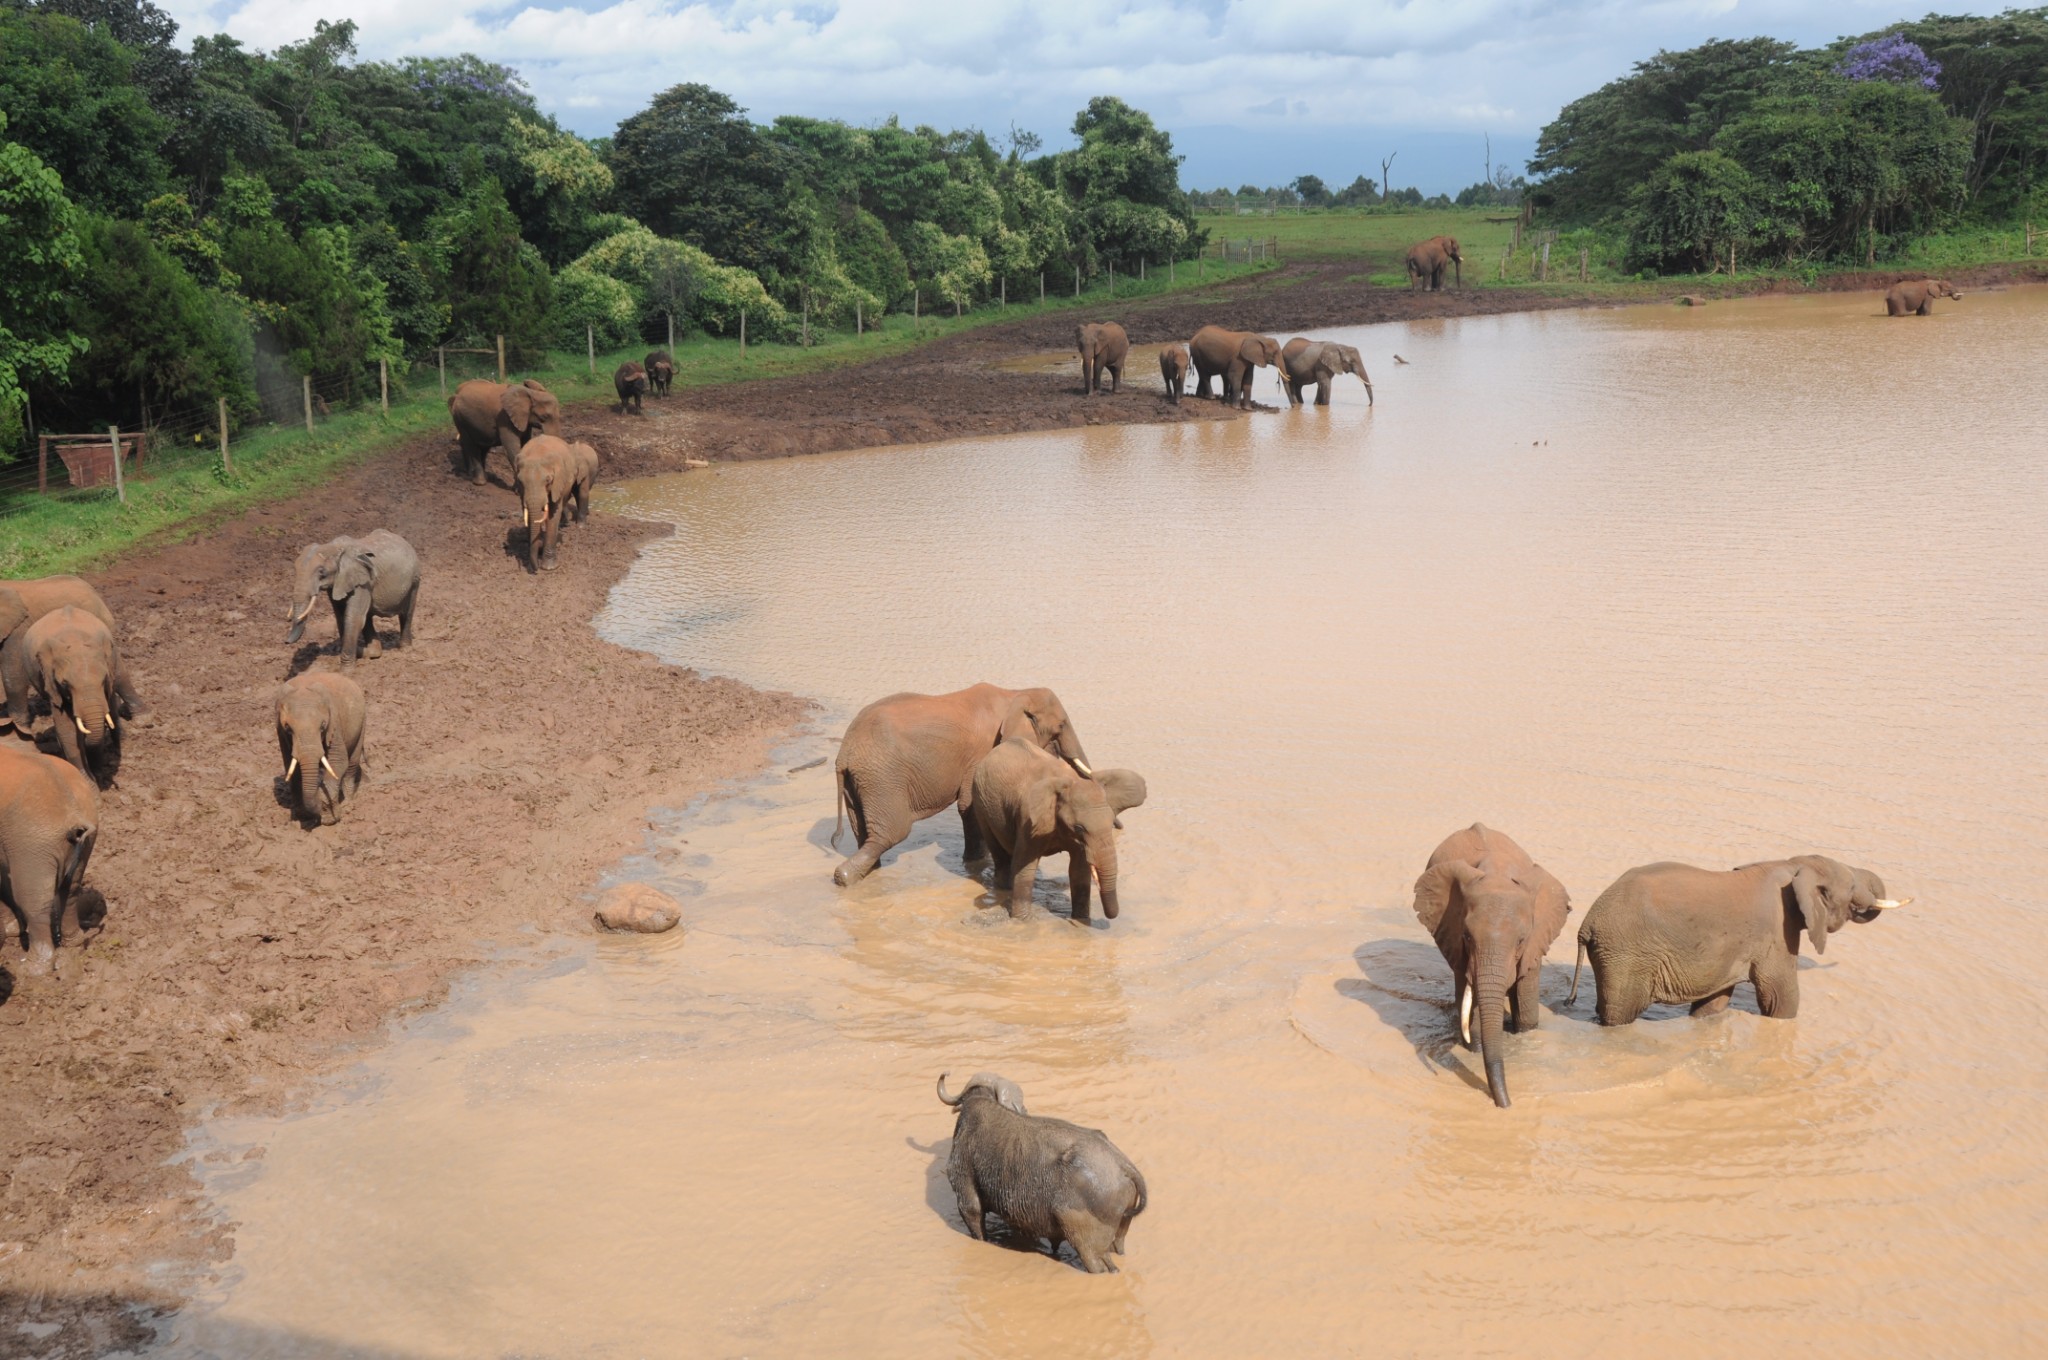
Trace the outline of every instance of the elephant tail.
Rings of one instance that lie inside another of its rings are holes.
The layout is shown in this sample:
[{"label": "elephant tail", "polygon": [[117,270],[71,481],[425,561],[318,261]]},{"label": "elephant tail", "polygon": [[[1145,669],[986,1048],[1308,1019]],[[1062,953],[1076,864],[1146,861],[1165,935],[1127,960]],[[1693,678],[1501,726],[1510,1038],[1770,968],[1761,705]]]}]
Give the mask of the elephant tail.
[{"label": "elephant tail", "polygon": [[830,843],[837,846],[842,822],[849,820],[855,833],[857,846],[866,843],[866,824],[857,789],[854,784],[850,770],[842,767],[837,770],[835,825]]},{"label": "elephant tail", "polygon": [[1575,1003],[1581,968],[1586,955],[1586,940],[1582,933],[1577,942],[1577,949],[1571,985],[1566,1001],[1567,1006]]}]

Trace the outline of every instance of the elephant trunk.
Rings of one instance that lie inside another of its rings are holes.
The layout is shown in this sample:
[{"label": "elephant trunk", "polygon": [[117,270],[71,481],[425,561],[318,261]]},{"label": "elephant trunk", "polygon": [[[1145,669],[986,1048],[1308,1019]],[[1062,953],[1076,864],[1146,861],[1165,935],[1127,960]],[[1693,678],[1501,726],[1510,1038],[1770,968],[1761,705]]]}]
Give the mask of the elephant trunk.
[{"label": "elephant trunk", "polygon": [[322,815],[322,750],[314,742],[295,733],[293,745],[293,759],[296,764],[301,811],[317,818]]},{"label": "elephant trunk", "polygon": [[75,686],[70,693],[72,717],[83,743],[91,747],[97,747],[112,730],[113,720],[110,707],[100,686]]},{"label": "elephant trunk", "polygon": [[1106,846],[1099,847],[1090,854],[1090,867],[1100,893],[1102,910],[1105,918],[1113,920],[1118,917],[1120,909],[1118,893],[1118,865],[1116,849],[1112,838]]},{"label": "elephant trunk", "polygon": [[305,603],[290,612],[288,617],[289,629],[286,641],[295,644],[303,636],[306,620],[319,597],[319,590],[315,587],[306,592]]},{"label": "elephant trunk", "polygon": [[1498,1107],[1507,1108],[1511,1103],[1505,1078],[1503,1018],[1507,984],[1506,971],[1497,965],[1482,967],[1475,985],[1480,1022],[1480,1039],[1489,1092]]}]

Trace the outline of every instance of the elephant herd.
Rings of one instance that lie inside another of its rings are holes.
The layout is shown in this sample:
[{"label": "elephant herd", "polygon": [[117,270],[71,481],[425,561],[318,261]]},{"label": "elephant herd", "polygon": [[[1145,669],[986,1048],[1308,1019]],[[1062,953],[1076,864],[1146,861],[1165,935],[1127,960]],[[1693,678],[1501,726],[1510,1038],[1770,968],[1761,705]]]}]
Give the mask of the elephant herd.
[{"label": "elephant herd", "polygon": [[[1328,406],[1333,380],[1347,373],[1359,377],[1372,403],[1373,386],[1356,347],[1297,336],[1283,346],[1271,337],[1212,325],[1201,328],[1186,344],[1171,343],[1160,349],[1159,360],[1167,400],[1177,404],[1187,390],[1191,374],[1195,381],[1195,396],[1211,398],[1211,380],[1220,382],[1224,405],[1250,410],[1252,377],[1257,368],[1273,368],[1291,405],[1303,405],[1307,387],[1316,388],[1315,405]],[[1081,358],[1084,396],[1096,396],[1106,378],[1112,394],[1119,392],[1131,342],[1124,327],[1114,322],[1083,324],[1076,329],[1076,344]]]}]

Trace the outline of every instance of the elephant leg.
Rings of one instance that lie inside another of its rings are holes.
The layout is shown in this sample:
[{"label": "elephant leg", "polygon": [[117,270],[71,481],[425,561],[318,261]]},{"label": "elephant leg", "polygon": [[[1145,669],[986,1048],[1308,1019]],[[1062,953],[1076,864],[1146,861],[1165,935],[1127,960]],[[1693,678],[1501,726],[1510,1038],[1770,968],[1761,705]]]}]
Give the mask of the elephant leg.
[{"label": "elephant leg", "polygon": [[1616,972],[1604,972],[1595,964],[1596,1020],[1605,1027],[1632,1024],[1653,1002],[1652,990],[1647,978],[1620,975]]},{"label": "elephant leg", "polygon": [[834,871],[834,882],[840,886],[847,886],[862,879],[874,869],[883,855],[907,838],[914,821],[905,812],[865,810],[867,818],[866,836],[858,850]]},{"label": "elephant leg", "polygon": [[348,627],[347,609],[346,602],[330,601],[337,632],[337,654],[343,666],[352,663],[354,657]]},{"label": "elephant leg", "polygon": [[410,646],[413,640],[412,625],[419,586],[417,579],[401,604],[399,612],[400,632],[397,646],[402,649]]},{"label": "elephant leg", "polygon": [[1069,874],[1072,905],[1072,920],[1078,923],[1086,923],[1092,919],[1092,896],[1093,878],[1089,862],[1084,855],[1077,852],[1069,854]]},{"label": "elephant leg", "polygon": [[1513,1032],[1525,1032],[1537,1029],[1540,1023],[1540,963],[1537,968],[1519,978],[1515,984],[1512,992]]},{"label": "elephant leg", "polygon": [[1734,988],[1731,986],[1715,994],[1697,1001],[1691,1005],[1690,1013],[1695,1016],[1719,1015],[1728,1009]]},{"label": "elephant leg", "polygon": [[1297,382],[1290,380],[1283,382],[1283,388],[1286,393],[1291,407],[1300,407],[1304,401]]},{"label": "elephant leg", "polygon": [[1330,403],[1330,381],[1326,378],[1318,381],[1315,405],[1326,408]]},{"label": "elephant leg", "polygon": [[1024,919],[1030,915],[1038,861],[1034,858],[1019,858],[1013,864],[1010,888],[1007,905],[1011,919]]},{"label": "elephant leg", "polygon": [[1111,366],[1110,372],[1111,376],[1111,391],[1113,395],[1120,393],[1122,371],[1122,365]]},{"label": "elephant leg", "polygon": [[970,812],[963,810],[960,815],[963,833],[963,863],[967,865],[976,864],[988,858],[988,852],[978,818]]},{"label": "elephant leg", "polygon": [[1750,979],[1755,987],[1760,1011],[1765,1017],[1795,1019],[1799,1008],[1799,987],[1796,956],[1787,955],[1783,963],[1752,963]]},{"label": "elephant leg", "polygon": [[24,972],[32,976],[46,975],[55,967],[55,943],[62,903],[59,898],[55,866],[47,861],[14,867],[11,876],[12,891],[24,929],[24,942],[28,955]]},{"label": "elephant leg", "polygon": [[342,667],[350,666],[363,651],[369,624],[368,597],[367,589],[351,593],[346,602],[337,604],[337,627],[340,634],[340,658]]},{"label": "elephant leg", "polygon": [[1006,901],[1013,877],[1013,864],[1009,852],[1000,845],[993,845],[991,850],[992,878],[992,893],[998,901]]}]

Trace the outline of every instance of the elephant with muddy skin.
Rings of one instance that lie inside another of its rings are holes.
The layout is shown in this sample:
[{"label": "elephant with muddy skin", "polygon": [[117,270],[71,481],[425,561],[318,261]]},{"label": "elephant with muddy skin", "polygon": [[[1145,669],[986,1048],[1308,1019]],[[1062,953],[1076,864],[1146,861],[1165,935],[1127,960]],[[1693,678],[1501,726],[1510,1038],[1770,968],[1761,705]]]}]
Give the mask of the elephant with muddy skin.
[{"label": "elephant with muddy skin", "polygon": [[[69,606],[81,609],[114,631],[114,618],[95,588],[77,576],[66,575],[41,578],[0,581],[0,689],[5,691],[6,707],[0,726],[12,724],[26,737],[30,722],[28,703],[30,665],[26,639],[28,627],[56,609]],[[114,680],[121,718],[138,718],[146,713],[124,667],[117,670]]]},{"label": "elephant with muddy skin", "polygon": [[1461,1038],[1470,1046],[1475,1010],[1489,1093],[1499,1108],[1511,1104],[1505,1077],[1504,1012],[1508,1028],[1518,1032],[1538,1028],[1541,965],[1545,952],[1561,930],[1571,907],[1565,888],[1508,836],[1477,823],[1448,837],[1436,848],[1415,887],[1414,910],[1452,970]]},{"label": "elephant with muddy skin", "polygon": [[1169,401],[1177,405],[1186,391],[1191,365],[1190,357],[1186,346],[1178,343],[1168,345],[1161,349],[1159,357],[1162,377]]},{"label": "elephant with muddy skin", "polygon": [[1689,1004],[1695,1015],[1724,1011],[1737,984],[1752,982],[1761,1014],[1776,1018],[1796,1018],[1799,1005],[1798,958],[1802,931],[1818,955],[1825,952],[1827,936],[1850,922],[1866,923],[1907,902],[1888,898],[1878,875],[1816,854],[1716,871],[1668,861],[1628,870],[1593,903],[1578,933],[1579,960],[1575,962],[1572,996],[1575,1000],[1580,965],[1590,957],[1597,991],[1596,1014],[1601,1025],[1629,1025],[1654,1003]]},{"label": "elephant with muddy skin", "polygon": [[1049,1243],[1055,1255],[1061,1242],[1073,1244],[1083,1269],[1090,1273],[1115,1273],[1111,1254],[1123,1255],[1130,1222],[1147,1207],[1148,1193],[1143,1175],[1102,1132],[1059,1119],[1028,1114],[1018,1085],[994,1073],[977,1073],[957,1097],[948,1093],[944,1073],[936,1084],[940,1100],[958,1112],[946,1171],[967,1234],[979,1242],[987,1239],[986,1214],[998,1213],[1014,1233]]},{"label": "elephant with muddy skin", "polygon": [[309,545],[300,552],[294,567],[293,606],[288,615],[287,643],[297,643],[304,633],[305,621],[324,593],[330,599],[337,628],[340,666],[352,667],[359,652],[373,660],[383,653],[373,622],[378,617],[395,617],[401,626],[396,647],[409,647],[420,582],[420,567],[416,553],[406,539],[381,528],[360,538],[340,537],[323,544]]},{"label": "elephant with muddy skin", "polygon": [[1196,394],[1204,398],[1211,396],[1211,378],[1220,378],[1224,404],[1250,409],[1253,371],[1260,367],[1276,367],[1285,386],[1285,370],[1280,368],[1282,347],[1272,337],[1228,330],[1214,325],[1201,328],[1190,340],[1189,349],[1197,379]]},{"label": "elephant with muddy skin", "polygon": [[984,683],[945,695],[897,694],[871,703],[855,716],[842,739],[834,767],[838,812],[832,839],[837,842],[840,822],[850,815],[859,848],[834,871],[834,882],[845,887],[872,872],[882,855],[908,837],[915,823],[952,807],[960,809],[968,864],[986,857],[979,826],[965,807],[971,800],[971,780],[976,764],[1006,738],[1030,741],[1065,760],[1084,776],[1091,774],[1079,739],[1061,702],[1049,688],[1011,690]]},{"label": "elephant with muddy skin", "polygon": [[1893,285],[1886,295],[1887,314],[1892,317],[1911,315],[1927,316],[1931,314],[1932,302],[1938,298],[1960,299],[1963,295],[1945,280],[1926,279],[1915,281],[1904,281]]},{"label": "elephant with muddy skin", "polygon": [[529,563],[534,571],[553,570],[558,564],[559,542],[563,519],[572,501],[582,509],[575,518],[587,516],[588,497],[597,462],[595,451],[585,444],[573,445],[553,436],[543,436],[533,441],[522,454],[515,486],[522,503],[522,515],[527,530]]},{"label": "elephant with muddy skin", "polygon": [[1446,269],[1455,266],[1457,285],[1462,288],[1462,255],[1457,239],[1447,236],[1437,236],[1412,246],[1406,254],[1405,265],[1410,281],[1411,290],[1420,287],[1427,291],[1442,291]]},{"label": "elephant with muddy skin", "polygon": [[489,450],[495,445],[503,449],[510,471],[516,476],[518,460],[525,443],[539,435],[557,433],[562,422],[559,399],[537,380],[528,379],[518,384],[503,384],[480,378],[462,383],[449,398],[449,408],[459,439],[462,471],[476,484],[483,484]]},{"label": "elephant with muddy skin", "polygon": [[1076,329],[1076,341],[1081,360],[1085,396],[1096,395],[1104,374],[1108,374],[1112,395],[1120,391],[1120,384],[1129,349],[1128,335],[1121,325],[1113,322],[1082,324]]},{"label": "elephant with muddy skin", "polygon": [[1004,740],[975,766],[962,816],[975,821],[994,862],[994,893],[1015,919],[1029,915],[1038,861],[1049,854],[1067,853],[1073,922],[1085,924],[1091,919],[1091,887],[1100,886],[1104,916],[1113,920],[1119,915],[1117,833],[1122,812],[1143,804],[1147,792],[1144,780],[1130,769],[1099,770],[1087,777],[1027,739]]},{"label": "elephant with muddy skin", "polygon": [[1373,387],[1358,350],[1353,346],[1295,337],[1282,348],[1282,362],[1290,404],[1298,406],[1305,402],[1304,388],[1312,384],[1316,387],[1315,405],[1328,406],[1331,388],[1336,376],[1353,373],[1360,378],[1368,394],[1368,404],[1373,404]]},{"label": "elephant with muddy skin", "polygon": [[648,390],[653,394],[664,398],[669,395],[674,373],[674,363],[671,355],[665,351],[656,351],[648,354],[642,362],[648,383]]},{"label": "elephant with muddy skin", "polygon": [[[105,899],[82,883],[96,839],[99,813],[96,789],[91,780],[65,761],[16,746],[0,747],[0,881],[12,919],[0,915],[0,963],[19,963],[28,975],[45,975],[55,967],[55,949],[98,925],[105,915]],[[18,961],[8,947],[18,940],[27,957]]]},{"label": "elephant with muddy skin", "polygon": [[367,702],[357,682],[339,674],[320,672],[297,675],[280,687],[275,700],[275,724],[286,784],[295,791],[297,814],[320,824],[339,821],[341,799],[358,791],[362,779]]},{"label": "elephant with muddy skin", "polygon": [[120,736],[116,715],[120,707],[115,679],[121,669],[111,628],[96,616],[76,606],[62,606],[30,625],[24,636],[28,695],[47,700],[63,757],[89,779],[96,779],[95,764],[109,768],[118,750]]}]

